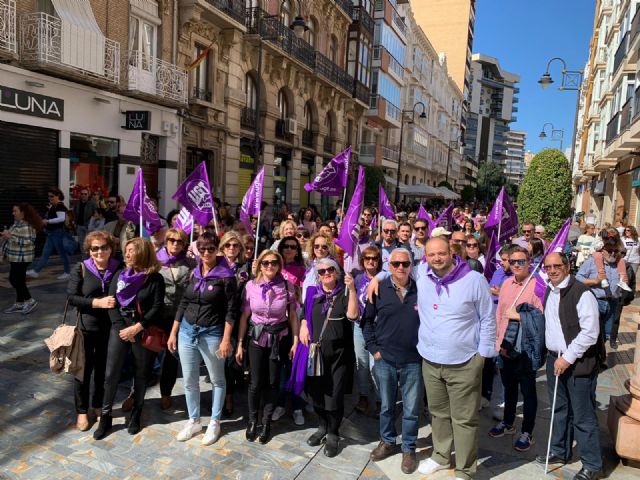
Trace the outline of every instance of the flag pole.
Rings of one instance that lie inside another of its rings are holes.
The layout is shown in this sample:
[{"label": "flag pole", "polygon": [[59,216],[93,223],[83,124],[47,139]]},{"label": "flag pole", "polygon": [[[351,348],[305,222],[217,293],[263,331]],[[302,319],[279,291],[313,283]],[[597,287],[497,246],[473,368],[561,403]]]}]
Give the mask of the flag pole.
[{"label": "flag pole", "polygon": [[258,253],[259,233],[260,224],[261,216],[261,211],[260,209],[258,213],[257,222],[255,236],[256,236],[255,240],[254,257],[254,261],[258,260],[257,259]]},{"label": "flag pole", "polygon": [[143,238],[143,212],[144,198],[143,181],[141,168],[139,168],[139,174],[141,177],[141,181],[139,185],[140,210],[140,220],[139,218],[140,229],[139,236]]},{"label": "flag pole", "polygon": [[214,224],[215,231],[217,236],[219,236],[218,226],[215,209],[213,205],[214,205],[214,202],[212,197],[212,213]]},{"label": "flag pole", "polygon": [[339,223],[343,224],[344,219],[345,215],[345,206],[346,200],[347,188],[345,187],[343,195],[342,207],[341,212],[341,222]]}]

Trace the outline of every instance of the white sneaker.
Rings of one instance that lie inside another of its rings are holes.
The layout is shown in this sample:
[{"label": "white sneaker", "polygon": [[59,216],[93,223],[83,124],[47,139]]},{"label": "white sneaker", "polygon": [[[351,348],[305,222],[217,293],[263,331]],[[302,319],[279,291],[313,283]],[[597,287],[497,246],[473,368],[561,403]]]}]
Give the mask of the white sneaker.
[{"label": "white sneaker", "polygon": [[626,291],[631,292],[632,291],[630,287],[629,287],[627,283],[621,280],[622,281],[619,281],[617,285],[622,289]]},{"label": "white sneaker", "polygon": [[216,442],[219,438],[221,433],[220,420],[211,420],[204,436],[201,443],[204,447],[212,444]]},{"label": "white sneaker", "polygon": [[299,426],[303,426],[305,423],[305,419],[303,413],[301,409],[294,410],[293,417],[295,425]]},{"label": "white sneaker", "polygon": [[24,303],[14,303],[13,305],[3,311],[6,314],[21,312],[22,312],[24,307]]},{"label": "white sneaker", "polygon": [[274,410],[272,414],[272,421],[278,421],[281,417],[285,415],[286,411],[285,408],[281,407],[282,406],[277,406]]},{"label": "white sneaker", "polygon": [[32,269],[28,270],[27,269],[26,276],[27,276],[31,278],[37,278],[39,277],[39,273]]},{"label": "white sneaker", "polygon": [[70,274],[68,273],[63,273],[56,278],[59,280],[66,280],[70,278]]},{"label": "white sneaker", "polygon": [[425,475],[429,475],[442,470],[446,470],[450,468],[450,465],[441,465],[431,458],[427,458],[429,459],[424,460],[419,463],[418,472]]},{"label": "white sneaker", "polygon": [[202,426],[200,420],[190,419],[182,430],[178,433],[177,438],[178,441],[186,441],[192,438],[196,434],[202,430]]}]

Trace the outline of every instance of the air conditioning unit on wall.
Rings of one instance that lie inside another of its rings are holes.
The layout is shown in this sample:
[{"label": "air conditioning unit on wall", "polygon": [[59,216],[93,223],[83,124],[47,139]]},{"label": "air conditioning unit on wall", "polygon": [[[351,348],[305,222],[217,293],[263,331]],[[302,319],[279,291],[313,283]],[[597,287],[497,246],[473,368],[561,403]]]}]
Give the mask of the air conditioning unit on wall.
[{"label": "air conditioning unit on wall", "polygon": [[297,131],[297,122],[296,120],[291,118],[287,118],[285,121],[285,133],[295,135]]}]

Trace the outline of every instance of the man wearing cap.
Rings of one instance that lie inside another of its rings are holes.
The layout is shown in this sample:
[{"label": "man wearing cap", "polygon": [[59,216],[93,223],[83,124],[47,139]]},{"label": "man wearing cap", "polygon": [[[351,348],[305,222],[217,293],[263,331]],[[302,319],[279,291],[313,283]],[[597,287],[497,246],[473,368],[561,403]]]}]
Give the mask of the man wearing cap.
[{"label": "man wearing cap", "polygon": [[545,238],[545,234],[546,230],[544,226],[540,225],[536,225],[534,231],[534,237],[540,239],[543,243],[546,249],[549,243]]},{"label": "man wearing cap", "polygon": [[452,233],[443,227],[437,227],[432,230],[431,234],[431,238],[442,236],[448,237]]},{"label": "man wearing cap", "polygon": [[386,219],[382,225],[382,240],[376,245],[381,251],[383,264],[382,269],[387,272],[389,271],[388,264],[390,256],[392,251],[400,246],[400,245],[397,239],[398,223],[391,219]]}]

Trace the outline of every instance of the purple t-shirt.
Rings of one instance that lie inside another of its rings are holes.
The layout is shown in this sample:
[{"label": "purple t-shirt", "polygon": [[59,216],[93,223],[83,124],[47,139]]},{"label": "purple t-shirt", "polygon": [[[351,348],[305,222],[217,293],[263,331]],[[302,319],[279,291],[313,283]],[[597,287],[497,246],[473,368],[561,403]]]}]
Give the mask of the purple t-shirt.
[{"label": "purple t-shirt", "polygon": [[[266,301],[262,298],[262,286],[265,282],[256,283],[256,281],[249,281],[245,287],[245,298],[243,308],[243,313],[251,312],[251,321],[256,324],[276,324],[282,322],[287,322],[286,310],[287,302],[296,310],[297,304],[293,284],[288,283],[289,291],[288,299],[285,285],[288,285],[284,281],[272,287],[272,289],[266,292]],[[262,347],[270,347],[269,336],[264,330],[259,339],[253,341],[258,345]],[[284,329],[279,334],[280,339],[288,334],[288,330]]]}]

